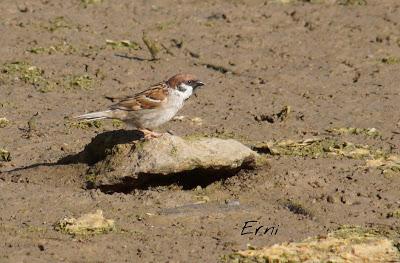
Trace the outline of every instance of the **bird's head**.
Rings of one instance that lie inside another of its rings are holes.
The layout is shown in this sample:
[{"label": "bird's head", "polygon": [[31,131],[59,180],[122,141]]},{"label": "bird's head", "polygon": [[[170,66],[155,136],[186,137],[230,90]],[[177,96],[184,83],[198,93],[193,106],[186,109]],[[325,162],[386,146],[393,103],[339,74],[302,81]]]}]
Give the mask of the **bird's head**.
[{"label": "bird's head", "polygon": [[204,83],[199,80],[196,76],[189,74],[178,74],[167,80],[167,82],[168,86],[180,92],[184,95],[185,99],[189,98],[196,89],[204,85]]}]

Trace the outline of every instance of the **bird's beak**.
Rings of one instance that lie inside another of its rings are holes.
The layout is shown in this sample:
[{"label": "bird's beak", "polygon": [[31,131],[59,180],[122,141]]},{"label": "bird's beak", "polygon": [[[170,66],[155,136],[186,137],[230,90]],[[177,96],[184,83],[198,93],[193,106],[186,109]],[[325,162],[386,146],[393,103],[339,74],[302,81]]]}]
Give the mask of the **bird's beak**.
[{"label": "bird's beak", "polygon": [[193,86],[192,84],[194,96],[197,97],[197,95],[195,91],[196,91],[196,89],[200,87],[205,85],[204,83],[198,80],[198,81],[195,82]]},{"label": "bird's beak", "polygon": [[[206,85],[204,83],[200,81],[196,81],[194,86],[193,87],[193,91],[197,90],[196,89],[200,87]],[[197,98],[197,95],[194,91],[194,96]]]},{"label": "bird's beak", "polygon": [[203,82],[199,81],[197,81],[194,88],[198,88],[205,85]]}]

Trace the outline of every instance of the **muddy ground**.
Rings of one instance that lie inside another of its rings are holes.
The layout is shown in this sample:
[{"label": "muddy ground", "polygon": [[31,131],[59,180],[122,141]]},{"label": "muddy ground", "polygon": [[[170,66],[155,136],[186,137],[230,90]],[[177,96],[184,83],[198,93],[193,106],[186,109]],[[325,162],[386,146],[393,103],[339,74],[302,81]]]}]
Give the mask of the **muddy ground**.
[{"label": "muddy ground", "polygon": [[[223,255],[247,248],[247,244],[258,247],[326,233],[343,225],[355,225],[380,228],[400,234],[400,219],[393,212],[400,208],[399,193],[400,177],[398,172],[384,173],[378,169],[365,167],[365,161],[345,157],[319,158],[288,156],[269,156],[269,165],[255,170],[242,171],[231,178],[195,184],[186,181],[147,185],[126,191],[87,188],[86,164],[51,166],[61,158],[79,152],[99,133],[121,129],[120,123],[107,121],[87,126],[74,123],[69,117],[86,112],[102,109],[112,103],[104,97],[133,94],[178,72],[187,72],[197,74],[207,85],[187,102],[180,115],[201,118],[201,122],[188,119],[169,122],[158,130],[163,131],[171,130],[178,135],[203,134],[228,136],[249,141],[300,139],[326,135],[328,129],[342,127],[376,128],[381,135],[352,134],[348,135],[327,134],[337,139],[370,146],[392,154],[400,154],[399,84],[400,80],[400,3],[396,0],[332,1],[321,3],[306,1],[284,4],[273,1],[160,1],[115,1],[45,0],[21,1],[3,0],[0,4],[0,118],[6,118],[0,128],[0,147],[3,151],[0,165],[0,262],[217,262]],[[102,209],[105,217],[115,220],[117,230],[108,234],[91,236],[71,236],[55,231],[53,225],[64,216],[76,216]],[[274,235],[241,235],[242,227],[248,219],[259,221],[254,225],[275,226],[280,230]],[[146,38],[159,46],[151,51],[158,60],[151,60],[152,56],[143,41],[143,31]],[[291,109],[287,119],[277,115],[286,105]],[[298,204],[295,210],[288,203]]]}]

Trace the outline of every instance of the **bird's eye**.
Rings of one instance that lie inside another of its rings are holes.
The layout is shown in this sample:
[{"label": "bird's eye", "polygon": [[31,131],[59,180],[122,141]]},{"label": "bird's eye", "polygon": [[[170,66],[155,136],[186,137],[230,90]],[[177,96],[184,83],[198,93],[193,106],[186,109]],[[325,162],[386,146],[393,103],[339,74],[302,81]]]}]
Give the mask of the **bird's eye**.
[{"label": "bird's eye", "polygon": [[189,85],[193,83],[193,82],[194,81],[190,80],[187,82]]}]

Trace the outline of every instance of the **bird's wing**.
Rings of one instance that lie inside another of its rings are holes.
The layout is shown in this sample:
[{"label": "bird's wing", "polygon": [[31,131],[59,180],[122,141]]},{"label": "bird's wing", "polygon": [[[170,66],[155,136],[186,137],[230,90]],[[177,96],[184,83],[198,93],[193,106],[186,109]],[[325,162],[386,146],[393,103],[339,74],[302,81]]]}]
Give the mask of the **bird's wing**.
[{"label": "bird's wing", "polygon": [[133,111],[155,109],[162,106],[167,101],[169,92],[167,84],[163,83],[155,85],[144,91],[139,93],[132,97],[128,97],[124,98],[117,103],[111,106],[110,109],[118,109],[128,111]]}]

